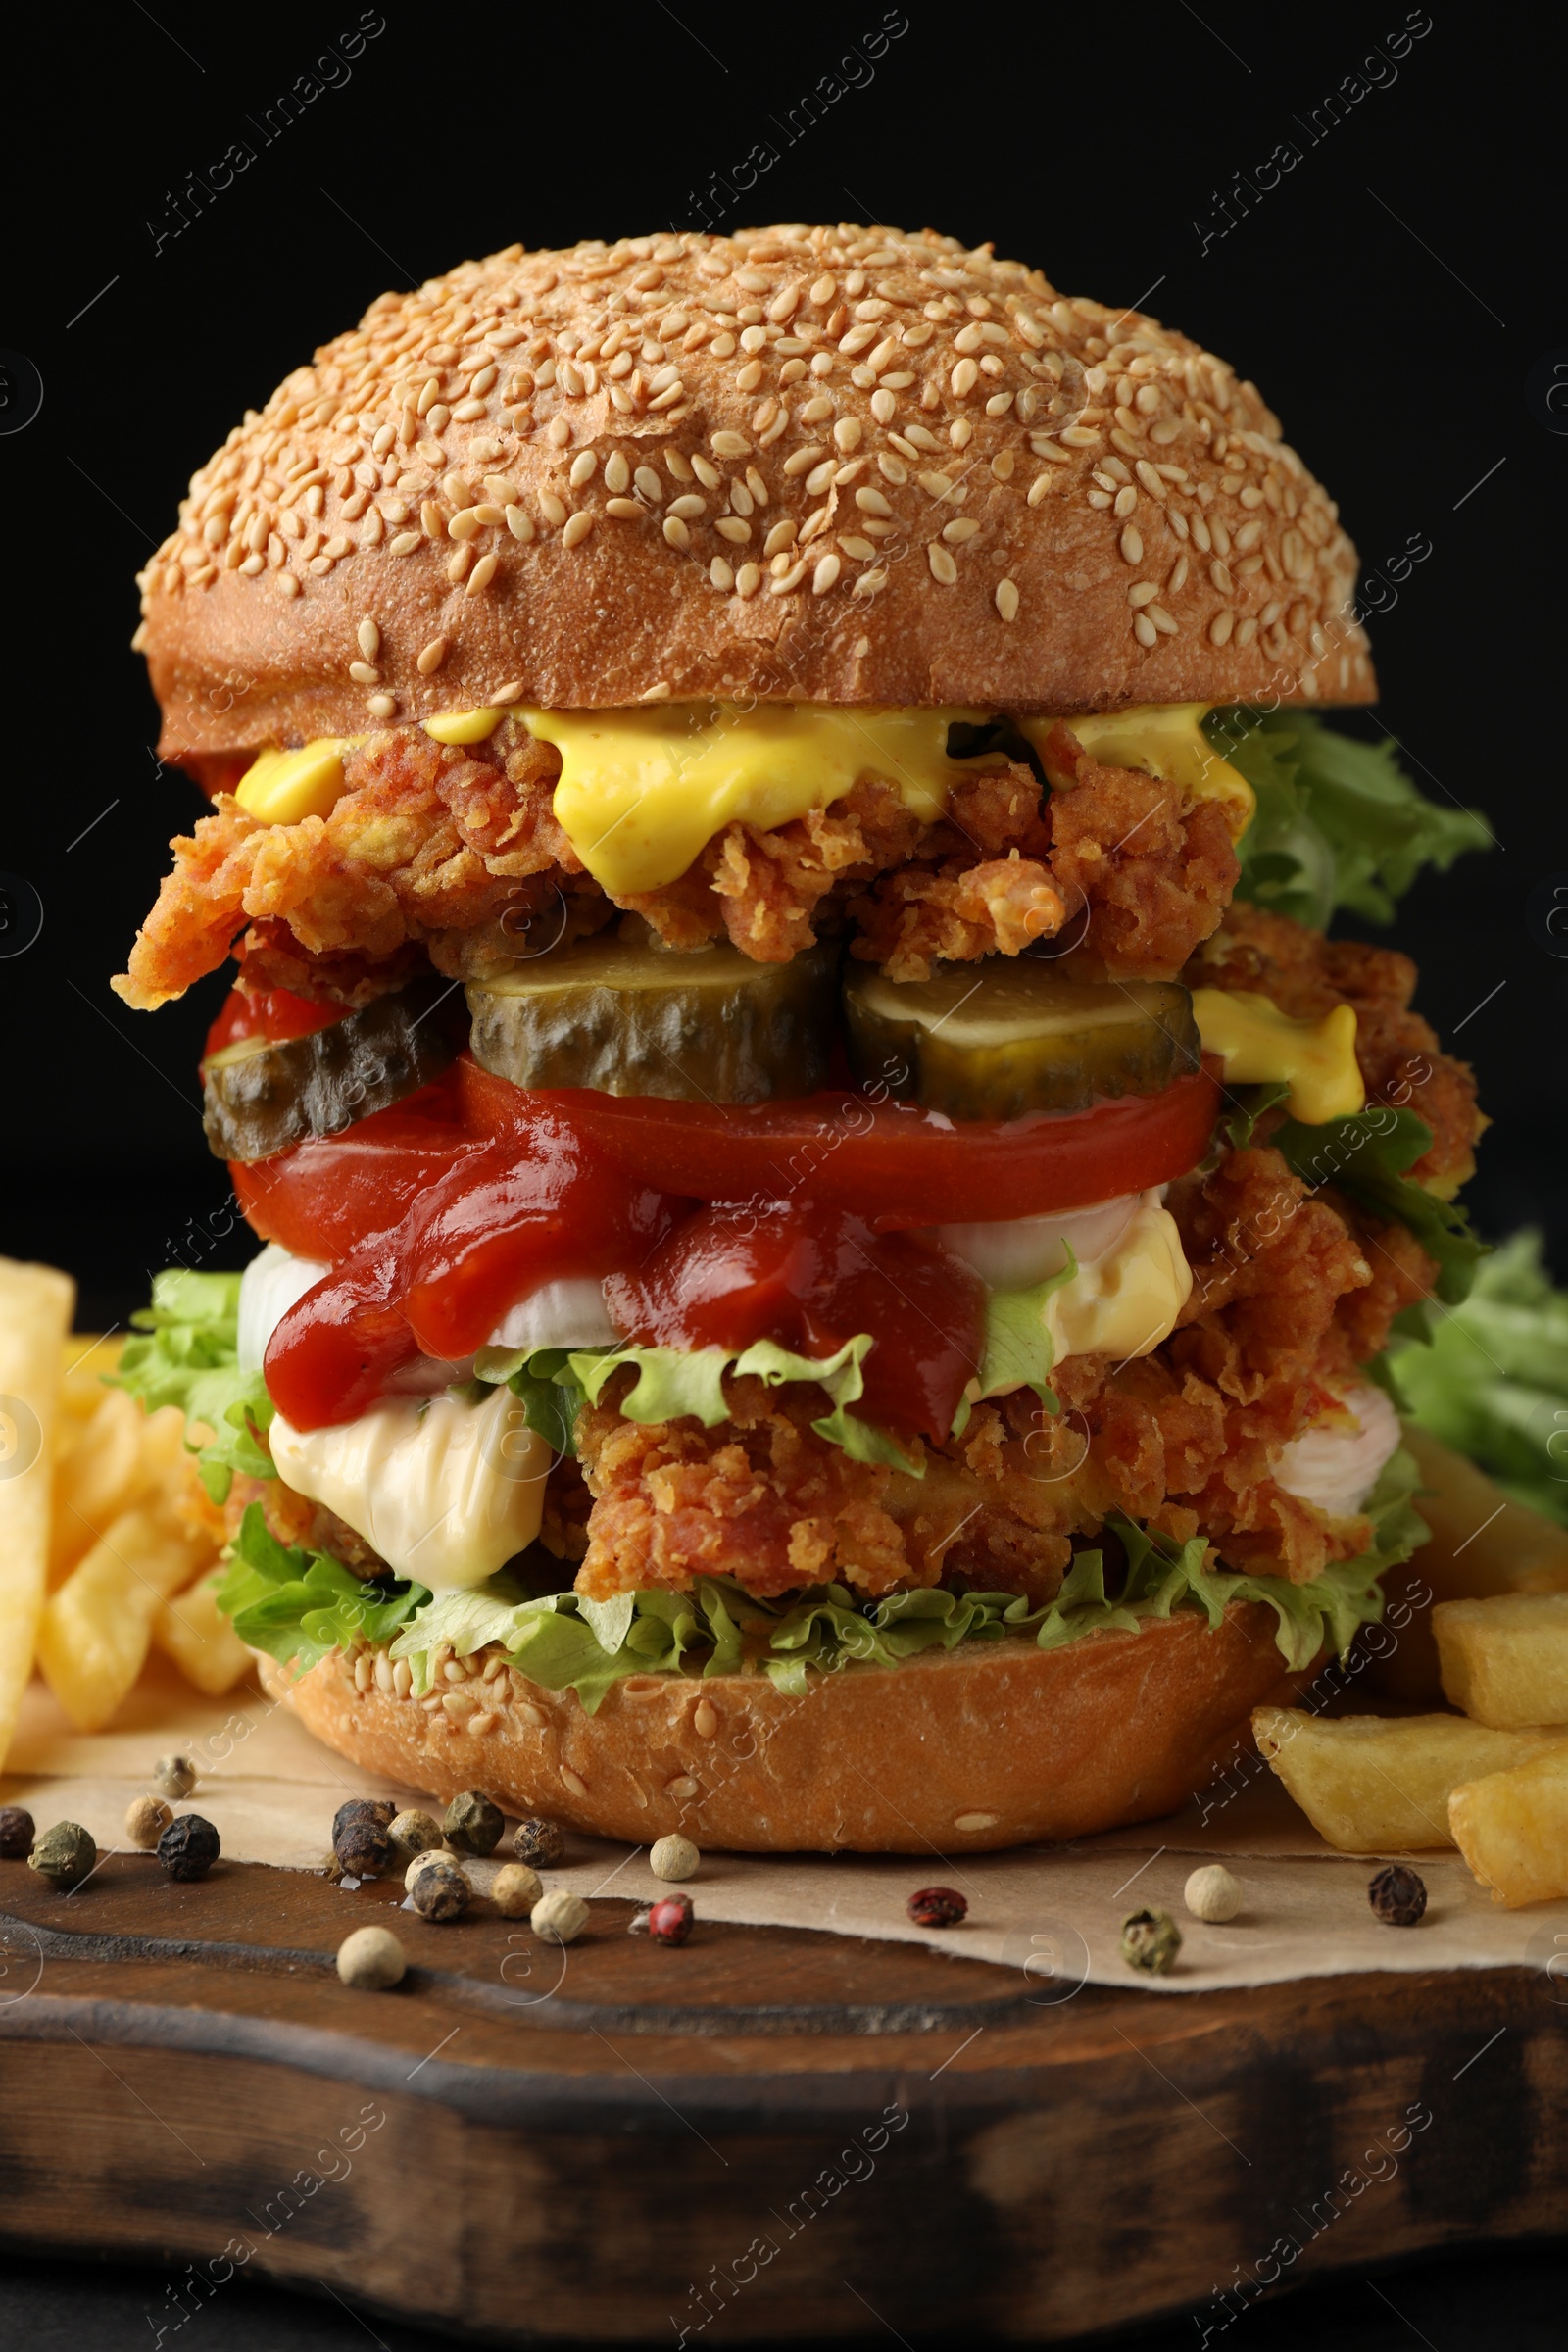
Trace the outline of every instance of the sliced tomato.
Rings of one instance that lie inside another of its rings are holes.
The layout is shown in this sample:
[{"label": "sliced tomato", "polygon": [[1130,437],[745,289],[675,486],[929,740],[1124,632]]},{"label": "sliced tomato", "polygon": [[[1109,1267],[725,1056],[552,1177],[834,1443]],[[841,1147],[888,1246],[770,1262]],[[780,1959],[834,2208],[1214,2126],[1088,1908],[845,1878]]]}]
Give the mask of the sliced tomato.
[{"label": "sliced tomato", "polygon": [[344,1006],[313,1003],[281,988],[255,991],[231,990],[208,1033],[203,1059],[230,1045],[258,1036],[273,1044],[315,1034],[345,1018]]},{"label": "sliced tomato", "polygon": [[575,1090],[530,1096],[463,1058],[455,1068],[454,1086],[475,1123],[524,1134],[538,1104],[558,1104],[579,1129],[654,1188],[710,1201],[808,1200],[863,1216],[879,1231],[921,1227],[987,1216],[998,1220],[1068,1210],[1172,1180],[1194,1166],[1206,1151],[1222,1100],[1217,1077],[1205,1069],[1178,1079],[1153,1096],[1129,1096],[1073,1113],[1048,1113],[1010,1122],[956,1122],[914,1106],[870,1104],[858,1094],[824,1095],[755,1106],[720,1105]]}]

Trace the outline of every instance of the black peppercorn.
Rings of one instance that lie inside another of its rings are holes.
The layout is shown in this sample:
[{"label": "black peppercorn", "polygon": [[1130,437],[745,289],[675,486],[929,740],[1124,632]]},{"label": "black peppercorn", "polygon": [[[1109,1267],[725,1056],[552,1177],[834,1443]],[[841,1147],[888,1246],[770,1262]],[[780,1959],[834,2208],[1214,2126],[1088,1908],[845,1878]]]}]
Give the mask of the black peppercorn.
[{"label": "black peppercorn", "polygon": [[967,1900],[961,1893],[949,1888],[933,1886],[918,1891],[909,1897],[906,1907],[907,1915],[915,1925],[926,1928],[944,1928],[959,1924],[967,1914]]},{"label": "black peppercorn", "polygon": [[448,1846],[457,1852],[479,1857],[489,1856],[500,1838],[505,1825],[500,1809],[480,1790],[466,1790],[456,1796],[447,1808],[443,1823],[443,1834]]},{"label": "black peppercorn", "polygon": [[471,1900],[472,1888],[463,1870],[456,1863],[434,1860],[419,1871],[410,1891],[415,1908],[423,1918],[436,1922],[445,1922],[460,1916]]},{"label": "black peppercorn", "polygon": [[1373,1877],[1368,1888],[1369,1902],[1375,1916],[1385,1924],[1400,1927],[1415,1926],[1424,1915],[1428,1898],[1425,1884],[1418,1874],[1404,1865],[1388,1865]]},{"label": "black peppercorn", "polygon": [[379,1877],[392,1859],[392,1847],[387,1828],[370,1818],[356,1818],[343,1823],[334,1839],[334,1857],[342,1875],[362,1880]]},{"label": "black peppercorn", "polygon": [[564,1857],[565,1843],[564,1833],[556,1823],[530,1816],[519,1823],[514,1835],[514,1850],[518,1860],[537,1868],[549,1868],[560,1864]]},{"label": "black peppercorn", "polygon": [[35,1826],[32,1816],[21,1807],[9,1806],[0,1809],[0,1859],[26,1859],[35,1838]]},{"label": "black peppercorn", "polygon": [[172,1880],[187,1882],[204,1878],[220,1853],[220,1841],[216,1826],[200,1815],[187,1813],[176,1816],[159,1839],[156,1853],[160,1864]]},{"label": "black peppercorn", "polygon": [[344,1801],[334,1816],[332,1835],[334,1849],[348,1823],[369,1820],[383,1830],[387,1829],[396,1816],[398,1808],[393,1799],[359,1797]]},{"label": "black peppercorn", "polygon": [[690,1897],[681,1892],[659,1898],[648,1909],[646,1931],[653,1941],[673,1946],[684,1944],[690,1936],[694,1916],[694,1906]]}]

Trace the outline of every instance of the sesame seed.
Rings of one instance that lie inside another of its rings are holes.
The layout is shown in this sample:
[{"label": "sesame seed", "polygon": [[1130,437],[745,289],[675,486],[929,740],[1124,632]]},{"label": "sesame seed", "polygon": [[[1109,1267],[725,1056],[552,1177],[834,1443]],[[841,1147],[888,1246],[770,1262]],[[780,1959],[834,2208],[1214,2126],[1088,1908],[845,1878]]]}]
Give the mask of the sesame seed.
[{"label": "sesame seed", "polygon": [[958,518],[944,525],[942,536],[949,543],[956,545],[962,544],[976,536],[981,528],[979,521],[968,518]]},{"label": "sesame seed", "polygon": [[1117,490],[1113,503],[1113,512],[1118,518],[1124,518],[1136,512],[1138,497],[1137,491],[1130,486]]},{"label": "sesame seed", "polygon": [[809,290],[809,300],[813,306],[820,308],[831,302],[837,290],[835,279],[830,275],[823,275],[814,281]]},{"label": "sesame seed", "polygon": [[374,619],[368,616],[360,621],[357,632],[357,641],[363,657],[368,661],[375,661],[380,649],[380,630]]},{"label": "sesame seed", "polygon": [[664,518],[662,528],[664,538],[669,545],[681,550],[689,549],[691,543],[688,525],[678,516],[672,514]]},{"label": "sesame seed", "polygon": [[[568,549],[576,548],[592,530],[595,517],[590,510],[579,510],[569,516],[563,533],[563,545]],[[495,556],[488,556],[482,559],[480,569],[487,564],[494,569]],[[473,593],[472,582],[468,593]]]},{"label": "sesame seed", "polygon": [[889,424],[897,412],[897,403],[893,392],[885,388],[880,388],[873,395],[870,403],[872,414],[879,423]]},{"label": "sesame seed", "polygon": [[861,561],[873,559],[877,551],[873,542],[855,535],[841,535],[838,541],[839,548],[854,560]]},{"label": "sesame seed", "polygon": [[371,716],[381,719],[386,719],[394,716],[397,707],[396,698],[388,692],[378,692],[368,697],[367,710]]},{"label": "sesame seed", "polygon": [[623,519],[640,519],[647,510],[632,499],[618,497],[608,500],[606,511],[612,517]]},{"label": "sesame seed", "polygon": [[995,592],[995,602],[997,610],[1004,622],[1010,623],[1016,616],[1019,606],[1019,593],[1015,584],[1008,578],[999,582]]},{"label": "sesame seed", "polygon": [[1134,633],[1140,643],[1146,647],[1152,647],[1157,641],[1157,632],[1153,623],[1147,612],[1140,611],[1135,616],[1133,622]]},{"label": "sesame seed", "polygon": [[1009,480],[1014,470],[1015,455],[1012,450],[1008,449],[998,453],[990,462],[990,469],[994,478],[1003,481]]},{"label": "sesame seed", "polygon": [[1048,470],[1040,473],[1031,486],[1027,496],[1027,504],[1031,507],[1038,506],[1047,494],[1053,479],[1052,473]]},{"label": "sesame seed", "polygon": [[547,429],[547,439],[556,447],[564,447],[570,440],[570,425],[564,416],[558,415],[551,421]]},{"label": "sesame seed", "polygon": [[1228,565],[1217,557],[1209,564],[1209,577],[1212,584],[1219,593],[1228,597],[1235,593],[1234,581]]},{"label": "sesame seed", "polygon": [[833,439],[842,453],[849,454],[856,450],[861,442],[863,430],[860,420],[852,416],[840,419],[833,428]]},{"label": "sesame seed", "polygon": [[976,363],[972,359],[966,358],[959,361],[953,369],[950,380],[951,388],[956,397],[963,398],[974,388],[979,372]]},{"label": "sesame seed", "polygon": [[735,379],[737,388],[745,394],[755,390],[762,380],[763,368],[760,361],[754,359],[738,371]]},{"label": "sesame seed", "polygon": [[448,535],[454,540],[465,541],[473,537],[482,527],[479,509],[469,507],[452,516],[447,526]]},{"label": "sesame seed", "polygon": [[437,539],[445,535],[445,518],[442,509],[434,500],[426,499],[422,504],[420,510],[421,526],[426,535],[433,539]]},{"label": "sesame seed", "polygon": [[574,459],[568,474],[568,480],[571,487],[580,488],[594,477],[599,462],[593,451],[583,451]]},{"label": "sesame seed", "polygon": [[816,466],[824,454],[820,444],[809,446],[794,453],[784,462],[783,470],[786,476],[794,477]]},{"label": "sesame seed", "polygon": [[1149,581],[1134,582],[1128,592],[1128,600],[1130,607],[1136,610],[1142,609],[1153,601],[1158,592],[1156,584]]},{"label": "sesame seed", "polygon": [[466,582],[466,595],[470,598],[478,595],[486,589],[495,575],[499,560],[496,553],[492,552],[482,557],[475,565]]},{"label": "sesame seed", "polygon": [[1135,524],[1127,523],[1120,536],[1119,549],[1124,560],[1133,564],[1139,564],[1143,560],[1144,546],[1141,534]]},{"label": "sesame seed", "polygon": [[933,541],[927,548],[927,555],[930,571],[936,580],[943,585],[955,585],[957,578],[957,567],[953,557],[947,550]]},{"label": "sesame seed", "polygon": [[735,577],[732,567],[725,560],[715,556],[710,562],[709,569],[710,581],[715,588],[728,594],[734,587]]},{"label": "sesame seed", "polygon": [[416,666],[421,675],[429,676],[437,671],[445,660],[448,650],[448,639],[442,635],[429,642],[416,657]]},{"label": "sesame seed", "polygon": [[891,517],[893,513],[891,506],[884,494],[873,487],[864,487],[857,490],[855,502],[859,511],[884,518]]},{"label": "sesame seed", "polygon": [[804,423],[812,424],[821,422],[833,414],[833,403],[825,397],[819,396],[805,404],[801,412],[801,418]]},{"label": "sesame seed", "polygon": [[706,500],[696,495],[689,493],[677,497],[671,504],[668,510],[669,515],[682,520],[690,520],[705,516],[707,510]]},{"label": "sesame seed", "polygon": [[1165,608],[1156,603],[1148,607],[1148,612],[1156,629],[1163,634],[1174,635],[1178,633],[1178,624]]},{"label": "sesame seed", "polygon": [[741,566],[735,577],[736,593],[746,600],[754,595],[760,584],[761,574],[759,566],[754,563],[748,563]]},{"label": "sesame seed", "polygon": [[798,525],[791,519],[784,519],[773,525],[767,535],[763,550],[764,556],[769,558],[794,545],[798,534]]},{"label": "sesame seed", "polygon": [[788,567],[782,574],[773,579],[770,586],[770,593],[776,596],[793,593],[801,584],[808,567],[807,561],[803,560]]},{"label": "sesame seed", "polygon": [[548,491],[539,493],[539,508],[546,522],[557,527],[563,526],[566,518],[566,509],[559,497]]},{"label": "sesame seed", "polygon": [[1189,571],[1189,559],[1184,549],[1172,567],[1168,580],[1168,587],[1171,594],[1179,593],[1186,582]]},{"label": "sesame seed", "polygon": [[1232,610],[1224,608],[1215,613],[1209,624],[1208,635],[1210,642],[1217,647],[1225,645],[1230,639],[1235,628],[1236,616]]},{"label": "sesame seed", "polygon": [[520,506],[514,505],[507,507],[505,516],[507,528],[514,540],[524,544],[532,540],[535,534],[535,526],[532,519]]},{"label": "sesame seed", "polygon": [[604,478],[607,489],[618,495],[627,490],[631,477],[626,458],[617,450],[606,462]]},{"label": "sesame seed", "polygon": [[401,534],[389,543],[388,552],[394,556],[403,556],[413,552],[420,543],[421,533],[410,531]]},{"label": "sesame seed", "polygon": [[855,584],[853,595],[868,598],[878,593],[887,583],[889,575],[885,568],[876,567],[861,574]]},{"label": "sesame seed", "polygon": [[751,539],[752,527],[749,521],[737,516],[725,516],[717,519],[714,526],[719,535],[736,544],[745,543]]},{"label": "sesame seed", "polygon": [[637,468],[634,476],[635,486],[644,499],[653,504],[662,504],[664,496],[663,485],[652,467],[645,466]]},{"label": "sesame seed", "polygon": [[710,437],[710,445],[714,455],[721,458],[741,458],[751,455],[750,444],[738,433],[731,431],[719,431]]},{"label": "sesame seed", "polygon": [[832,588],[839,578],[842,567],[840,556],[836,553],[829,553],[821,558],[816,564],[812,577],[812,590],[814,595],[822,595]]},{"label": "sesame seed", "polygon": [[693,453],[691,460],[692,470],[697,480],[710,490],[718,487],[723,477],[717,468],[712,466],[709,460],[699,453]]}]

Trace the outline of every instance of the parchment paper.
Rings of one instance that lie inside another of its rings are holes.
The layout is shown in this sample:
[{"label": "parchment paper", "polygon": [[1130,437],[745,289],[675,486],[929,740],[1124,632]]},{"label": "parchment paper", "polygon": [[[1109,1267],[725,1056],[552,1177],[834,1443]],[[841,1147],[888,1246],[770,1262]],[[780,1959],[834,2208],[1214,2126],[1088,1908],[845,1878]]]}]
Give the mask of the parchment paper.
[{"label": "parchment paper", "polygon": [[[1554,1978],[1568,1969],[1568,1902],[1508,1912],[1494,1904],[1451,1851],[1409,1856],[1429,1888],[1427,1916],[1416,1929],[1391,1929],[1373,1918],[1365,1890],[1377,1861],[1348,1858],[1324,1845],[1270,1773],[1254,1762],[1165,1821],[1068,1844],[985,1856],[706,1856],[690,1889],[701,1919],[804,1927],[928,1945],[1018,1969],[1028,1996],[1044,2007],[1091,1982],[1175,1993],[1372,1970],[1410,1971],[1556,1963]],[[0,1790],[0,1802],[26,1804],[41,1829],[62,1818],[81,1821],[105,1849],[122,1842],[122,1816],[160,1754],[178,1749],[197,1762],[201,1783],[186,1804],[213,1819],[230,1858],[318,1870],[328,1857],[333,1811],[348,1794],[384,1794],[416,1803],[419,1794],[361,1771],[313,1740],[287,1711],[245,1685],[220,1701],[203,1698],[159,1662],[151,1667],[109,1733],[76,1736],[40,1683],[30,1689]],[[549,1885],[647,1901],[662,1890],[641,1848],[573,1837],[564,1867],[548,1875]],[[1127,1969],[1116,1949],[1122,1916],[1143,1902],[1168,1910],[1183,1929],[1183,1955],[1170,1978],[1148,1980]],[[1199,1860],[1224,1857],[1243,1885],[1247,1904],[1232,1923],[1205,1926],[1185,1912],[1182,1886]],[[932,1883],[959,1888],[970,1904],[963,1926],[944,1933],[915,1929],[904,1914],[908,1893]],[[24,1866],[0,1864],[0,1909],[6,1908],[7,1873]],[[497,1864],[472,1864],[481,1892]]]}]

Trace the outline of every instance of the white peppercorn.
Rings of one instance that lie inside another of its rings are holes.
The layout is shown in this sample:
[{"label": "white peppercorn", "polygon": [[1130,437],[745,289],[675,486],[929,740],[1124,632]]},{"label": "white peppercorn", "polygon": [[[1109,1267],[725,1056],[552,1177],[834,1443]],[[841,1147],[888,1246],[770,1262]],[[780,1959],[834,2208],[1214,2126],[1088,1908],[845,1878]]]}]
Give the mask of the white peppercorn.
[{"label": "white peppercorn", "polygon": [[492,1902],[505,1917],[529,1916],[543,1894],[543,1885],[536,1871],[524,1864],[510,1863],[499,1869],[490,1890]]},{"label": "white peppercorn", "polygon": [[408,1966],[403,1945],[391,1931],[381,1926],[367,1926],[352,1932],[340,1945],[335,1959],[341,1982],[355,1989],[384,1990],[400,1983]]},{"label": "white peppercorn", "polygon": [[1240,1884],[1222,1864],[1214,1863],[1195,1869],[1187,1880],[1184,1890],[1184,1900],[1191,1915],[1209,1923],[1222,1923],[1233,1919],[1242,1908],[1244,1897]]},{"label": "white peppercorn", "polygon": [[694,1842],[683,1835],[677,1833],[664,1836],[654,1843],[649,1856],[650,1869],[656,1877],[665,1881],[686,1881],[695,1878],[701,1865],[701,1854]]},{"label": "white peppercorn", "polygon": [[160,1797],[148,1795],[135,1799],[127,1809],[124,1819],[125,1835],[133,1847],[150,1851],[156,1847],[163,1833],[170,1825],[173,1817],[171,1805]]},{"label": "white peppercorn", "polygon": [[167,1797],[177,1800],[187,1796],[196,1788],[198,1777],[194,1764],[186,1756],[171,1754],[157,1759],[152,1776],[154,1787]]},{"label": "white peppercorn", "polygon": [[543,1940],[564,1945],[574,1941],[590,1921],[589,1904],[581,1897],[567,1890],[558,1889],[543,1895],[532,1908],[529,1922],[533,1933]]},{"label": "white peppercorn", "polygon": [[387,1826],[387,1835],[394,1859],[404,1869],[417,1855],[441,1846],[443,1836],[441,1825],[428,1813],[418,1809],[410,1809],[396,1815]]}]

